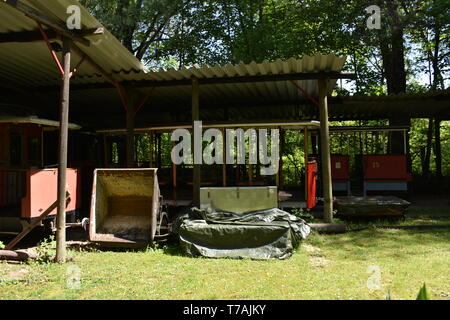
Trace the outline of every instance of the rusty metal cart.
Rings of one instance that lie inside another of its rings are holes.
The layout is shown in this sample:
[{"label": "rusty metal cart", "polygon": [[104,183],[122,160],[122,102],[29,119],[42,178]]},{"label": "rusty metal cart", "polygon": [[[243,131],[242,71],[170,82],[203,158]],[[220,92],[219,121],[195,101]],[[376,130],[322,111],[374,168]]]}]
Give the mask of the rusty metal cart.
[{"label": "rusty metal cart", "polygon": [[161,233],[161,226],[166,217],[162,210],[160,193],[157,175],[157,169],[97,169],[94,173],[94,178],[92,196],[89,235],[92,242],[113,246],[140,245],[146,245],[152,243]]}]

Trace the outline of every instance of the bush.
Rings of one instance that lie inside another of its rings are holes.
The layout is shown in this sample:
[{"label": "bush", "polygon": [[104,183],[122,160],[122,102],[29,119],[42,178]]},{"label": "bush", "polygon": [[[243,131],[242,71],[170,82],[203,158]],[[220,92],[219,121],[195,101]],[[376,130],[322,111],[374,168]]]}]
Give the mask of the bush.
[{"label": "bush", "polygon": [[310,221],[314,219],[314,216],[308,211],[306,211],[302,209],[292,209],[291,214],[297,217],[307,221]]},{"label": "bush", "polygon": [[50,236],[48,239],[44,239],[39,245],[36,250],[38,255],[38,257],[35,261],[38,263],[44,264],[49,263],[53,261],[55,255],[55,251],[54,248],[56,244],[54,236]]}]

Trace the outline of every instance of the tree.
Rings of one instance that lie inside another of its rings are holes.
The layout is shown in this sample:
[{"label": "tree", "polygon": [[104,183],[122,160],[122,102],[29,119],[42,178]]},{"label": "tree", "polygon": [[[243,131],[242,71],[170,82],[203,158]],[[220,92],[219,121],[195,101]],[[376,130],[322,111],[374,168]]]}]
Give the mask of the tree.
[{"label": "tree", "polygon": [[110,30],[123,44],[129,51],[136,55],[137,59],[158,59],[158,47],[171,36],[174,20],[187,5],[190,0],[80,0],[80,2]]}]

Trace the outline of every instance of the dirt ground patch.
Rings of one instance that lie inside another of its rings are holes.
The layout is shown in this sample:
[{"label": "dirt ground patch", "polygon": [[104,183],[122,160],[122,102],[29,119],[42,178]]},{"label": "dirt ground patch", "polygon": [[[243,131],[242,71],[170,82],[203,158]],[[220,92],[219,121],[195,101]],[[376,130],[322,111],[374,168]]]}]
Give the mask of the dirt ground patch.
[{"label": "dirt ground patch", "polygon": [[12,281],[24,281],[28,275],[30,271],[26,268],[20,265],[16,265],[11,263],[3,263],[1,264],[0,265],[0,282],[3,281],[9,282]]}]

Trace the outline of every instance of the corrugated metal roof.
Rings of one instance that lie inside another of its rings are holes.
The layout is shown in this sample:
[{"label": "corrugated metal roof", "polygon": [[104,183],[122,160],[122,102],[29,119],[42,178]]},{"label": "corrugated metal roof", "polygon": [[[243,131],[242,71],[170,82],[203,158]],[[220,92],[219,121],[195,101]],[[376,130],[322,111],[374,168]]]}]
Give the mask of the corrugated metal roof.
[{"label": "corrugated metal roof", "polygon": [[[148,73],[121,73],[120,78],[124,81],[132,81],[138,85],[141,81],[148,83],[148,88],[139,87],[138,91],[145,97],[151,89],[151,82],[166,82],[189,80],[194,76],[200,80],[209,79],[255,76],[278,75],[327,72],[340,72],[347,58],[333,55],[317,55],[313,57],[306,56],[302,59],[290,59],[286,61],[278,60],[274,62],[266,61],[260,64],[255,63],[223,66],[210,66],[164,70],[153,70]],[[200,91],[202,108],[227,105],[229,106],[266,104],[297,104],[306,100],[305,96],[289,81],[266,81],[264,82],[244,82],[213,84],[201,84]],[[191,104],[191,85],[185,85],[172,87],[168,86],[157,87],[148,103],[153,107],[168,108]],[[72,100],[85,105],[95,105],[104,104],[109,106],[120,103],[117,94],[110,89],[77,90],[72,90]],[[299,80],[295,82],[312,96],[318,96],[318,85],[317,80]],[[99,77],[85,77],[86,83],[95,83],[103,80]],[[336,80],[331,80],[329,92],[333,91]]]},{"label": "corrugated metal roof", "polygon": [[[340,73],[347,58],[333,55],[325,55],[305,56],[301,59],[278,60],[270,62],[244,64],[219,66],[194,66],[190,68],[159,70],[147,70],[106,28],[104,34],[89,38],[92,44],[88,47],[77,43],[91,58],[118,81],[135,83],[144,97],[154,83],[185,81],[185,85],[158,87],[152,97],[143,109],[151,113],[156,108],[172,114],[163,116],[176,122],[176,118],[189,118],[186,112],[190,110],[191,94],[190,78],[195,77],[201,81],[207,79],[233,79],[227,83],[201,85],[201,111],[204,116],[213,119],[221,118],[236,119],[242,118],[244,111],[241,107],[246,106],[257,112],[258,106],[274,106],[266,109],[263,119],[278,115],[274,107],[282,105],[300,105],[306,100],[304,95],[287,80],[275,81],[271,78],[264,82],[254,81],[238,82],[241,77],[274,77],[295,74]],[[0,43],[0,82],[8,83],[10,88],[16,86],[43,93],[49,97],[58,97],[60,76],[46,45],[43,41],[27,43]],[[123,111],[119,96],[114,88],[108,88],[108,83],[89,63],[84,62],[79,70],[72,78],[71,109],[85,119],[93,112]],[[21,0],[25,3],[46,15],[63,22],[67,17],[66,9],[70,5],[79,5],[81,9],[83,30],[101,27],[100,23],[93,17],[75,0]],[[0,33],[14,33],[26,31],[37,31],[36,23],[17,10],[0,1]],[[310,96],[318,96],[318,85],[316,80],[297,80],[297,85],[303,88]],[[288,109],[286,116],[300,118],[305,116],[303,111],[299,113],[297,109]],[[36,107],[49,112],[54,106],[43,105]],[[81,58],[75,54],[71,66],[77,65]],[[329,92],[333,90],[336,80],[331,80]],[[31,103],[36,104],[36,96],[30,96]],[[87,89],[86,86],[103,87],[99,89]],[[226,116],[223,106],[230,107]],[[76,90],[76,85],[84,86],[82,90]]]},{"label": "corrugated metal roof", "polygon": [[[313,57],[306,56],[302,59],[290,59],[286,61],[279,60],[272,62],[265,61],[259,64],[255,63],[223,66],[209,66],[163,70],[152,70],[148,72],[144,65],[127,50],[106,28],[104,34],[96,36],[90,38],[92,44],[88,47],[80,43],[76,44],[105,70],[120,81],[165,81],[190,79],[194,76],[200,79],[225,78],[244,76],[267,75],[328,71],[333,72],[340,72],[346,59],[332,55],[317,55]],[[23,43],[0,43],[0,79],[19,84],[24,87],[39,87],[54,86],[59,83],[59,75],[44,41]],[[101,27],[100,23],[83,7],[75,0],[21,0],[21,1],[48,16],[64,23],[68,16],[66,12],[68,6],[77,4],[80,8],[82,15],[81,21],[83,30]],[[3,2],[0,2],[0,33],[4,34],[38,30],[35,21]],[[105,79],[91,66],[86,61],[72,79],[72,84],[87,84],[104,83]],[[247,91],[259,92],[267,88],[267,84],[261,84],[254,86],[243,84],[239,89]],[[278,83],[272,85],[271,92],[277,91],[292,95],[294,91],[286,89],[286,85]],[[315,81],[307,81],[301,84],[308,92],[314,93],[316,85]],[[76,65],[82,58],[74,55],[72,66]],[[226,91],[233,87],[229,86]]]},{"label": "corrugated metal roof", "polygon": [[[24,87],[49,86],[58,84],[59,78],[58,72],[45,43],[41,42],[13,43],[0,43],[0,80],[15,84],[19,84]],[[115,73],[146,70],[144,65],[127,50],[110,32],[105,29],[104,34],[90,37],[91,43],[89,47],[79,43],[76,44],[108,73]],[[88,11],[75,0],[22,0],[23,3],[34,8],[49,17],[65,23],[69,15],[66,12],[69,5],[78,5],[81,10],[81,16],[82,30],[97,28],[102,26]],[[38,30],[36,22],[14,8],[0,1],[0,33],[4,34]],[[73,80],[74,84],[78,82],[77,77],[93,76],[99,72],[87,63],[83,63]],[[81,57],[74,55],[72,66],[74,66],[80,61]]]}]

